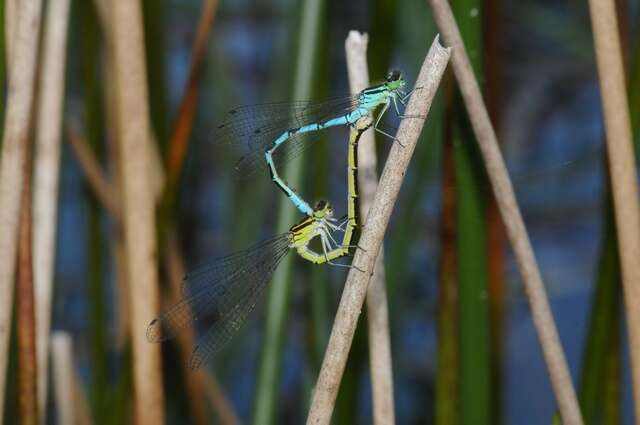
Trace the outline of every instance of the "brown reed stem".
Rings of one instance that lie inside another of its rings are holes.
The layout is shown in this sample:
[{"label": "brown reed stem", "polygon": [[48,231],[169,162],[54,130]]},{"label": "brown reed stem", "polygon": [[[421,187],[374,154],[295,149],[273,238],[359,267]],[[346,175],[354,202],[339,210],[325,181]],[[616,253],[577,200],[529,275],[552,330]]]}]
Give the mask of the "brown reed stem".
[{"label": "brown reed stem", "polygon": [[76,424],[74,405],[74,371],[71,336],[67,332],[57,331],[51,334],[52,373],[56,407],[58,423],[63,424]]},{"label": "brown reed stem", "polygon": [[48,377],[48,358],[55,255],[55,241],[57,221],[58,180],[60,163],[60,144],[64,96],[67,28],[69,16],[70,0],[50,0],[46,15],[42,63],[40,74],[40,98],[38,106],[36,136],[33,213],[34,242],[34,285],[36,309],[37,356],[38,368],[38,410],[40,415],[39,422],[45,423]]},{"label": "brown reed stem", "polygon": [[449,4],[446,0],[429,0],[436,23],[445,41],[453,49],[452,60],[453,69],[478,143],[500,212],[516,258],[530,304],[533,318],[558,404],[565,424],[583,424],[576,396],[542,280],[508,174],[487,110],[484,104],[478,83],[474,76],[466,50]]},{"label": "brown reed stem", "polygon": [[[31,147],[27,144],[26,151],[27,159],[24,168],[22,199],[21,203],[16,296],[16,316],[18,363],[18,396],[20,420],[23,425],[34,425],[38,423],[37,402],[37,370],[35,326],[35,311],[34,302],[32,242],[33,233],[32,228],[32,164],[30,156]],[[28,138],[26,143],[30,144]]]},{"label": "brown reed stem", "polygon": [[640,207],[638,202],[637,173],[633,148],[631,126],[625,81],[625,75],[615,5],[612,0],[593,1],[589,2],[603,108],[611,185],[623,283],[630,356],[635,418],[636,423],[640,423],[640,253]]},{"label": "brown reed stem", "polygon": [[188,144],[189,137],[192,130],[193,120],[197,103],[198,91],[210,33],[218,4],[218,0],[206,0],[203,4],[193,49],[189,75],[180,104],[169,145],[166,162],[168,186],[174,184],[181,172]]},{"label": "brown reed stem", "polygon": [[[5,397],[5,384],[9,350],[9,339],[13,302],[13,295],[19,224],[19,218],[29,127],[31,120],[31,108],[33,99],[42,4],[41,0],[23,0],[20,4],[20,18],[13,39],[13,53],[8,62],[10,88],[6,101],[6,110],[0,166],[0,230],[0,313],[0,411],[2,411]],[[0,414],[0,425],[3,419]]]},{"label": "brown reed stem", "polygon": [[131,330],[133,357],[134,392],[136,424],[147,425],[164,423],[164,401],[160,346],[147,343],[144,325],[157,316],[159,295],[156,256],[154,185],[150,177],[153,164],[149,117],[142,16],[140,0],[117,0],[112,3],[113,13],[112,28],[115,65],[120,154],[123,207],[123,222],[130,304],[131,310]]}]

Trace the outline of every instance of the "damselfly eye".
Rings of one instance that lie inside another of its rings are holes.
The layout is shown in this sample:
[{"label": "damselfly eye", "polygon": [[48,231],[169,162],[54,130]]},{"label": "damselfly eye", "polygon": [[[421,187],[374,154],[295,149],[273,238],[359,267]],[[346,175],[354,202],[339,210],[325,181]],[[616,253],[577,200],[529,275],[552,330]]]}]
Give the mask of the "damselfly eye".
[{"label": "damselfly eye", "polygon": [[398,70],[391,70],[388,74],[386,78],[387,82],[390,82],[399,80],[401,77],[401,72]]}]

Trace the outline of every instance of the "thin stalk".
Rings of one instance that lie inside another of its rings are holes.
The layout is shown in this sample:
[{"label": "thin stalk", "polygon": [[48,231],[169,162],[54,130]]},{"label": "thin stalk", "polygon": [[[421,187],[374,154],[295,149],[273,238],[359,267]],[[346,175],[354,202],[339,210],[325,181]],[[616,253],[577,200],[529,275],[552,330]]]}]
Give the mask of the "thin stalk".
[{"label": "thin stalk", "polygon": [[637,307],[640,303],[640,264],[637,260],[640,256],[640,207],[638,203],[637,172],[633,152],[631,124],[626,94],[623,62],[614,1],[594,1],[589,1],[595,48],[602,98],[612,192],[624,293],[631,365],[635,417],[640,419],[640,311]]},{"label": "thin stalk", "polygon": [[105,324],[107,317],[107,309],[105,284],[104,280],[103,240],[101,228],[101,207],[87,187],[86,194],[87,198],[86,203],[88,247],[87,276],[87,283],[90,307],[88,324],[91,331],[90,342],[90,357],[92,362],[91,375],[90,398],[93,409],[95,422],[103,425],[108,418],[109,407],[106,403],[108,391],[108,342]]},{"label": "thin stalk", "polygon": [[[121,356],[121,368],[122,372],[117,376],[113,398],[114,411],[108,418],[108,425],[119,425],[125,423],[132,422],[132,412],[135,401],[131,400],[132,394],[133,379],[132,374],[132,359],[130,345],[125,345],[124,350]],[[78,379],[76,387],[76,394],[81,397],[76,396],[76,402],[79,407],[87,406],[86,400],[82,400],[83,392]],[[89,419],[90,415],[84,415]],[[85,409],[77,409],[80,411]]]},{"label": "thin stalk", "polygon": [[[367,316],[369,343],[369,353],[373,398],[373,418],[374,424],[395,424],[392,363],[390,342],[389,315],[385,283],[384,252],[382,247],[377,258],[367,295]],[[377,160],[375,146],[374,131],[368,131],[362,135],[358,148],[357,156],[358,162],[358,186],[360,206],[360,217],[366,218],[378,186],[377,169]],[[367,51],[368,37],[355,31],[350,31],[345,43],[351,93],[356,94],[370,85],[367,61]]]},{"label": "thin stalk", "polygon": [[458,311],[458,297],[457,256],[455,232],[456,228],[455,213],[456,209],[455,176],[453,154],[453,129],[454,115],[453,111],[454,97],[452,71],[445,73],[444,85],[446,94],[446,101],[444,120],[445,124],[443,142],[441,191],[441,206],[440,245],[438,309],[437,314],[437,367],[435,387],[435,401],[434,424],[439,425],[458,425],[459,364]]},{"label": "thin stalk", "polygon": [[74,373],[74,365],[71,336],[67,332],[58,331],[51,333],[51,346],[53,377],[53,382],[58,423],[63,424],[76,424],[74,393],[75,378]]},{"label": "thin stalk", "polygon": [[446,0],[429,0],[438,27],[447,43],[453,47],[452,64],[462,95],[485,165],[519,268],[530,304],[533,318],[558,404],[566,425],[582,424],[582,420],[566,360],[560,342],[542,280],[522,216],[519,210],[512,185],[498,145],[497,138],[484,103],[478,83],[474,76],[470,61],[449,4]]},{"label": "thin stalk", "polygon": [[133,354],[133,374],[136,423],[142,425],[164,423],[164,401],[160,349],[159,345],[147,343],[144,324],[149,323],[158,313],[158,282],[156,258],[155,215],[153,184],[148,169],[153,163],[150,139],[150,127],[145,62],[142,14],[139,1],[117,0],[113,5],[113,36],[116,78],[118,124],[120,132],[118,137],[122,175],[121,180],[122,187],[125,248],[128,260],[127,267],[131,313],[131,331]]},{"label": "thin stalk", "polygon": [[[484,175],[469,125],[456,90],[454,106],[455,123],[453,133],[453,152],[456,193],[456,240],[458,285],[460,354],[459,407],[461,425],[487,425],[491,423],[490,410],[491,380],[490,367],[489,334],[487,241],[484,190]],[[466,47],[470,53],[471,64],[476,78],[482,81],[484,77],[482,55],[482,22],[480,18],[482,11],[482,2],[478,0],[455,0],[452,5],[457,16],[461,35]]]},{"label": "thin stalk", "polygon": [[70,0],[51,0],[48,5],[45,30],[42,63],[40,75],[40,101],[38,105],[36,136],[34,188],[34,211],[33,216],[34,238],[34,287],[35,293],[38,348],[38,410],[40,414],[39,423],[45,423],[47,392],[48,361],[55,253],[55,243],[57,220],[58,182],[60,162],[60,146],[64,96],[67,29],[69,18]]},{"label": "thin stalk", "polygon": [[[277,395],[278,393],[282,350],[284,333],[288,312],[288,306],[291,295],[294,256],[287,256],[274,274],[267,298],[266,321],[263,349],[260,362],[253,419],[253,425],[267,425],[273,423],[275,416]],[[324,0],[305,0],[302,4],[299,44],[296,59],[293,96],[293,100],[302,100],[311,98],[317,52],[318,38],[324,5]],[[277,221],[277,233],[284,232],[296,221],[296,211],[286,197],[281,197],[278,205],[279,215]],[[299,187],[302,180],[303,166],[306,157],[304,153],[296,160],[290,161],[285,168],[285,174],[291,186]]]},{"label": "thin stalk", "polygon": [[[218,5],[218,0],[206,0],[202,5],[196,36],[193,46],[189,75],[185,85],[182,97],[167,148],[165,163],[167,176],[163,187],[158,211],[159,239],[161,246],[166,246],[167,229],[173,228],[172,218],[174,213],[177,192],[195,116],[199,90],[203,72],[209,38]],[[194,415],[201,416],[197,403],[192,405]]]},{"label": "thin stalk", "polygon": [[[491,393],[490,370],[488,294],[488,287],[486,218],[484,213],[486,206],[483,198],[482,183],[484,177],[479,168],[477,153],[473,151],[473,137],[470,131],[459,118],[454,129],[453,150],[456,193],[456,241],[458,282],[459,322],[460,401],[459,408],[461,424],[490,424],[490,397]],[[459,110],[456,117],[465,117]],[[457,106],[462,106],[456,101]]]},{"label": "thin stalk", "polygon": [[[32,184],[32,175],[31,146],[27,146],[27,162],[24,168],[24,183],[21,203],[17,281],[16,292],[16,325],[17,329],[19,412],[20,420],[23,425],[34,425],[38,423],[37,388],[36,332],[33,278],[33,251]],[[31,144],[28,139],[26,144]]]},{"label": "thin stalk", "polygon": [[189,75],[184,88],[182,97],[174,124],[166,155],[167,183],[165,190],[165,196],[173,197],[177,182],[181,174],[190,136],[193,126],[203,68],[206,57],[206,52],[219,0],[205,0],[203,4],[197,31],[192,50],[192,55]]},{"label": "thin stalk", "polygon": [[[6,58],[6,53],[5,22],[5,12],[6,4],[5,0],[0,0],[0,99],[6,99],[6,92],[5,88],[6,84],[5,80],[7,75],[6,68],[7,63]],[[5,102],[0,102],[0,120],[4,121],[5,107]],[[0,149],[2,145],[2,129],[0,126]]]},{"label": "thin stalk", "polygon": [[11,77],[11,72],[12,54],[16,37],[15,30],[19,18],[18,13],[18,0],[5,0],[3,28],[4,31],[6,60],[7,66],[7,71],[8,81]]},{"label": "thin stalk", "polygon": [[166,143],[167,137],[167,94],[165,53],[167,49],[166,34],[165,11],[169,2],[165,0],[142,0],[143,15],[145,42],[146,62],[148,73],[150,116],[153,132],[162,144]]},{"label": "thin stalk", "polygon": [[34,90],[41,12],[42,7],[41,0],[24,0],[21,4],[21,12],[14,43],[16,55],[10,63],[10,83],[12,90],[8,93],[0,166],[0,233],[0,307],[0,411],[2,411],[5,397],[5,382],[9,351],[9,341],[13,300],[14,275],[16,260],[21,196],[23,188],[23,174],[26,161],[26,149]]},{"label": "thin stalk", "polygon": [[[85,187],[85,204],[87,220],[86,230],[88,241],[87,282],[89,310],[90,346],[90,355],[92,363],[90,393],[93,416],[97,424],[104,424],[109,419],[107,400],[108,388],[107,337],[104,324],[106,319],[106,293],[105,289],[103,239],[101,228],[101,210],[98,199]],[[85,144],[73,130],[69,129],[71,144],[86,150],[85,155],[90,158],[97,158],[102,150],[104,133],[103,110],[103,100],[99,70],[100,55],[102,38],[95,5],[91,1],[75,2],[77,21],[83,35],[79,40],[82,90],[84,95],[83,116],[88,131]]]},{"label": "thin stalk", "polygon": [[633,44],[635,46],[632,56],[631,65],[629,73],[628,90],[628,101],[631,120],[632,130],[634,138],[634,144],[636,155],[640,144],[640,31],[636,31],[636,38]]},{"label": "thin stalk", "polygon": [[[364,302],[370,276],[373,270],[398,193],[424,124],[424,119],[404,119],[396,135],[398,142],[392,147],[379,183],[378,189],[363,228],[359,244],[363,248],[356,251],[347,279],[313,397],[306,423],[316,425],[329,424],[359,315]],[[426,117],[450,55],[450,49],[442,47],[436,37],[426,58],[415,85],[423,89],[415,91],[410,100],[405,113],[411,116]]]},{"label": "thin stalk", "polygon": [[220,423],[224,425],[241,425],[236,413],[224,394],[218,382],[212,374],[203,374],[204,385],[206,390],[207,397],[214,410],[217,414]]},{"label": "thin stalk", "polygon": [[603,389],[603,400],[602,423],[608,425],[618,425],[622,423],[621,412],[621,404],[622,396],[621,392],[622,376],[621,363],[622,353],[620,315],[618,315],[617,322],[611,331],[607,345],[608,349],[604,361],[605,361]]},{"label": "thin stalk", "polygon": [[[593,298],[593,305],[591,309],[589,329],[586,340],[578,395],[585,424],[590,425],[597,422],[598,410],[603,399],[602,391],[605,379],[605,360],[612,348],[610,344],[611,335],[619,325],[620,278],[619,259],[616,242],[615,231],[612,215],[611,198],[607,197],[605,212],[605,237],[602,246],[597,280]],[[556,415],[554,423],[559,424],[561,419]]]},{"label": "thin stalk", "polygon": [[103,207],[114,217],[121,221],[121,212],[117,203],[117,196],[112,185],[103,172],[100,165],[85,139],[72,124],[67,124],[66,129],[66,139],[70,147],[73,154],[78,162],[89,185],[92,189],[93,194]]},{"label": "thin stalk", "polygon": [[[486,213],[487,229],[488,271],[488,289],[490,340],[490,395],[492,424],[499,425],[503,424],[503,391],[504,349],[505,276],[505,230],[501,220],[497,204],[494,196],[489,193]],[[491,120],[499,136],[501,132],[502,88],[504,79],[502,73],[503,68],[502,47],[504,33],[502,11],[503,7],[502,0],[485,0],[483,10],[484,58],[485,85],[484,89],[488,112]]]},{"label": "thin stalk", "polygon": [[[599,262],[595,287],[590,314],[590,321],[583,356],[578,393],[585,424],[589,425],[597,422],[600,407],[603,407],[603,415],[613,421],[614,404],[619,410],[620,400],[614,401],[611,397],[615,396],[615,391],[605,389],[615,383],[616,377],[611,375],[609,366],[611,353],[620,351],[620,346],[614,347],[610,342],[613,334],[619,333],[621,314],[620,294],[621,290],[620,260],[619,258],[611,195],[609,189],[611,181],[607,178],[605,184],[605,195],[603,213],[603,241],[601,245]],[[630,74],[628,90],[632,123],[632,127],[637,130],[638,116],[634,122],[634,113],[640,110],[633,107],[640,89],[640,78],[634,78],[633,69]],[[560,417],[556,414],[553,424],[560,424]],[[626,39],[622,27],[620,37],[623,43]],[[637,52],[640,52],[640,45],[637,45]]]}]

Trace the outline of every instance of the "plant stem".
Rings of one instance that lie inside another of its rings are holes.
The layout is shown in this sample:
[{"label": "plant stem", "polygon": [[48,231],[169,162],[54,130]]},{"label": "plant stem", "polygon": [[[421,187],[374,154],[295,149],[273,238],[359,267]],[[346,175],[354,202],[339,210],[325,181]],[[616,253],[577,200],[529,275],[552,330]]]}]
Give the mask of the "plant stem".
[{"label": "plant stem", "polygon": [[470,61],[449,4],[446,0],[429,0],[438,27],[447,43],[453,47],[452,63],[454,71],[485,165],[519,268],[530,304],[533,318],[559,407],[565,424],[570,425],[583,424],[575,392],[541,277],[523,219],[518,207],[513,188],[497,142],[497,138],[484,103],[478,83],[474,76]]},{"label": "plant stem", "polygon": [[27,146],[36,71],[39,34],[42,5],[41,0],[23,0],[21,4],[20,20],[17,24],[17,32],[13,38],[14,47],[12,60],[7,61],[10,70],[9,77],[12,89],[8,94],[2,146],[2,152],[0,156],[0,237],[0,300],[0,413],[3,409],[6,387],[5,382],[9,353],[9,341],[13,301],[13,293],[17,248],[20,206],[23,187],[24,169],[27,158]]},{"label": "plant stem", "polygon": [[[373,403],[373,420],[376,425],[395,423],[393,379],[391,350],[387,296],[385,284],[384,250],[380,247],[367,295],[367,316],[369,343],[370,372],[372,381]],[[378,185],[376,148],[373,131],[367,131],[362,135],[358,144],[357,160],[358,174],[358,187],[360,206],[360,217],[366,219]],[[355,95],[370,85],[367,61],[367,50],[368,38],[366,34],[362,34],[351,30],[345,42],[345,46],[351,93]]]},{"label": "plant stem", "polygon": [[[356,251],[345,285],[312,401],[306,424],[316,425],[329,424],[358,319],[367,290],[369,280],[395,203],[408,166],[424,124],[424,119],[406,119],[401,122],[397,135],[398,142],[392,147],[383,172],[368,216],[365,222],[359,244],[363,248]],[[422,88],[413,94],[406,109],[405,115],[426,117],[450,55],[450,49],[442,47],[436,37],[426,58],[415,85]]]},{"label": "plant stem", "polygon": [[633,151],[631,125],[625,85],[623,62],[614,2],[610,0],[598,1],[589,1],[603,108],[614,211],[618,240],[626,312],[634,405],[636,420],[640,420],[640,311],[638,307],[640,303],[640,261],[640,207],[638,202],[637,173]]}]

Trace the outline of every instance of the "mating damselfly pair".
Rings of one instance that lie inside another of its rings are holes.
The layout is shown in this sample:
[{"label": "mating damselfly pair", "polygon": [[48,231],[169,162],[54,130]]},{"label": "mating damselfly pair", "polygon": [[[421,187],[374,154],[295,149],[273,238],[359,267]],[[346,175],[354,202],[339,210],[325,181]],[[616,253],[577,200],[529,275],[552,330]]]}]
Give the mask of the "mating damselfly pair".
[{"label": "mating damselfly pair", "polygon": [[[241,152],[234,171],[242,176],[254,175],[259,170],[266,168],[273,181],[306,217],[291,227],[288,232],[256,244],[246,250],[220,258],[186,276],[183,287],[183,299],[151,322],[147,330],[148,341],[157,342],[174,337],[185,327],[198,322],[207,330],[198,340],[190,361],[190,367],[196,368],[225,345],[245,322],[274,271],[290,250],[295,249],[299,256],[315,264],[337,264],[333,261],[351,253],[353,233],[357,225],[356,197],[357,145],[362,133],[372,127],[379,132],[393,139],[391,135],[379,128],[382,116],[392,106],[399,117],[403,117],[398,104],[405,104],[410,94],[403,91],[406,83],[399,71],[391,71],[383,82],[365,89],[355,96],[340,97],[318,102],[289,102],[240,107],[229,112],[214,134],[214,143],[232,145]],[[350,127],[347,176],[348,194],[346,219],[336,220],[331,204],[327,201],[320,201],[313,207],[286,184],[277,171],[278,166],[295,157],[313,141],[310,136],[324,129],[341,125]],[[311,242],[318,237],[322,253],[311,249]],[[372,114],[379,107],[383,107],[377,117]],[[341,233],[342,237],[339,242],[333,235]]]}]

